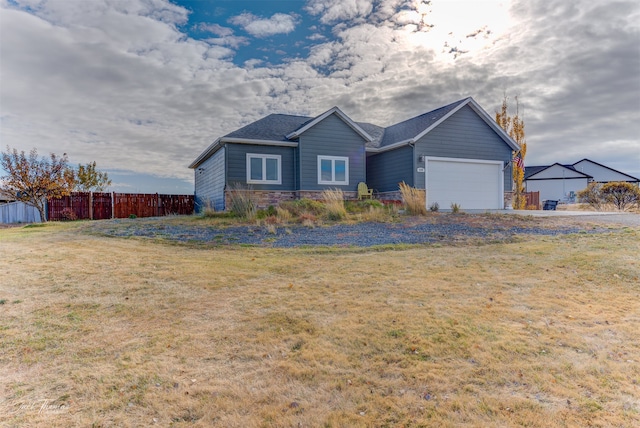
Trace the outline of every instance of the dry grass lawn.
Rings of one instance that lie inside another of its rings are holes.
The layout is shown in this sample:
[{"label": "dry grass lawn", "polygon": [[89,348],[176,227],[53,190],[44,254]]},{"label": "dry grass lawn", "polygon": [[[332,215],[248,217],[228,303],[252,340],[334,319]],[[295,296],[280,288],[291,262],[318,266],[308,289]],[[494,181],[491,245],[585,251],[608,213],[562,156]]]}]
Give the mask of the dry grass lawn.
[{"label": "dry grass lawn", "polygon": [[150,240],[97,237],[84,234],[80,223],[0,229],[0,425],[8,427],[132,426],[221,427],[370,427],[429,426],[640,427],[640,230],[630,228],[592,235],[580,234],[558,237],[528,237],[516,243],[482,245],[419,247],[401,250],[214,248],[169,244]]}]

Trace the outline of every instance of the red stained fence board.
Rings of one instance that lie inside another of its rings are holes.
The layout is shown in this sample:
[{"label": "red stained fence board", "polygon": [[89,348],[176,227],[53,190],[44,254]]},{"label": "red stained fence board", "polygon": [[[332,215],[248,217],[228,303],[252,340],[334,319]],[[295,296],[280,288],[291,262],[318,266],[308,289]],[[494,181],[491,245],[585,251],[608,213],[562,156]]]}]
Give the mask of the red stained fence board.
[{"label": "red stained fence board", "polygon": [[74,192],[69,196],[57,199],[48,200],[48,219],[53,221],[70,219],[68,213],[74,213],[77,219],[101,219],[137,217],[144,217],[174,215],[188,215],[194,213],[194,195],[132,194],[126,193],[108,193],[98,192],[94,193]]}]

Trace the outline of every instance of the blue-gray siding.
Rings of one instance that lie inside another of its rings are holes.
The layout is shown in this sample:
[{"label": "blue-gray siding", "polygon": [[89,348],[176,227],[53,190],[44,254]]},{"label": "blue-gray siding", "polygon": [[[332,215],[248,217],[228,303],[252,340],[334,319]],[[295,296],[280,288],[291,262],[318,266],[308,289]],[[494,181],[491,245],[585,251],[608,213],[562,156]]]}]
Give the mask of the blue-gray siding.
[{"label": "blue-gray siding", "polygon": [[295,190],[294,169],[295,171],[294,156],[295,148],[291,147],[241,144],[227,144],[227,183],[231,185],[232,183],[247,184],[247,178],[246,157],[247,153],[258,154],[281,155],[281,171],[282,177],[281,184],[251,184],[251,188],[258,190]]},{"label": "blue-gray siding", "polygon": [[224,200],[225,176],[225,148],[223,147],[198,167],[194,170],[195,176],[195,193],[196,211],[200,211],[206,207],[212,207],[217,211],[221,211],[225,209]]},{"label": "blue-gray siding", "polygon": [[413,148],[407,145],[397,149],[367,157],[367,182],[368,186],[378,192],[397,191],[399,188],[399,183],[403,181],[412,187],[414,184],[414,175],[411,166],[413,163]]},{"label": "blue-gray siding", "polygon": [[[359,182],[366,180],[365,142],[363,138],[336,115],[332,114],[305,132],[300,136],[298,149],[300,178],[299,185],[299,190],[321,190],[327,188],[340,188],[344,190],[356,190]],[[349,157],[349,186],[323,185],[318,184],[317,155]]]},{"label": "blue-gray siding", "polygon": [[[471,107],[466,105],[415,143],[416,157],[423,155],[431,157],[444,157],[489,160],[502,160],[506,164],[511,159],[512,149],[497,135],[495,131],[476,114]],[[424,188],[425,184],[425,173],[415,173],[417,167],[424,167],[424,163],[415,165],[413,169],[415,176],[415,187]],[[505,170],[504,191],[511,191],[511,178],[509,169]]]}]

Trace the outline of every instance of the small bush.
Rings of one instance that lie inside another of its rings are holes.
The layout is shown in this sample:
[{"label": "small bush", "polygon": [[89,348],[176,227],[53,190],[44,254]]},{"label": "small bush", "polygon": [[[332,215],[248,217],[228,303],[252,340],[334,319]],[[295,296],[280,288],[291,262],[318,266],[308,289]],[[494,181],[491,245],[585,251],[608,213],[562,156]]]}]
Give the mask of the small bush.
[{"label": "small bush", "polygon": [[274,206],[270,205],[267,209],[263,209],[257,210],[256,214],[256,218],[261,219],[267,218],[267,217],[271,216],[275,216],[277,213],[276,209]]},{"label": "small bush", "polygon": [[640,206],[640,188],[630,183],[624,182],[611,182],[603,185],[600,191],[605,201],[614,205],[619,210],[623,211],[631,208]]},{"label": "small bush", "polygon": [[285,224],[291,221],[293,216],[292,215],[289,211],[280,207],[276,207],[276,216],[279,220],[281,223]]},{"label": "small bush", "polygon": [[65,221],[72,221],[77,220],[77,216],[72,208],[64,208],[61,212],[61,219]]},{"label": "small bush", "polygon": [[257,209],[255,199],[255,195],[251,187],[245,187],[241,184],[235,183],[230,186],[229,195],[229,210],[239,217],[252,220],[256,217]]},{"label": "small bush", "polygon": [[452,213],[456,214],[460,212],[461,208],[461,206],[460,205],[456,203],[452,203],[451,206]]},{"label": "small bush", "polygon": [[299,200],[287,201],[281,202],[279,206],[280,208],[290,212],[294,217],[299,217],[305,213],[310,213],[318,216],[322,214],[324,210],[324,206],[321,202],[309,199],[304,198]]},{"label": "small bush", "polygon": [[347,215],[344,202],[344,194],[342,190],[338,189],[327,189],[322,192],[322,198],[324,202],[325,208],[325,213],[326,217],[330,220],[339,220],[344,219]]},{"label": "small bush", "polygon": [[403,181],[399,186],[405,208],[408,213],[414,215],[427,215],[426,202],[426,191],[412,187],[408,185]]},{"label": "small bush", "polygon": [[585,203],[597,210],[600,210],[602,205],[603,201],[600,191],[600,185],[594,182],[589,184],[586,188],[576,194],[579,202]]},{"label": "small bush", "polygon": [[578,192],[577,196],[579,201],[588,204],[599,211],[605,204],[613,204],[617,209],[622,211],[636,207],[640,207],[640,189],[636,186],[630,183],[624,182],[610,182],[603,185],[596,183],[590,183],[586,189]]},{"label": "small bush", "polygon": [[348,213],[361,213],[368,212],[372,208],[377,209],[381,209],[385,208],[384,204],[377,200],[373,199],[364,199],[366,200],[351,201],[345,201],[345,207]]},{"label": "small bush", "polygon": [[128,218],[131,219],[136,219],[137,217],[137,215],[135,214],[129,214]]},{"label": "small bush", "polygon": [[317,221],[317,217],[314,214],[309,212],[305,212],[298,217],[301,224],[308,227],[314,227]]},{"label": "small bush", "polygon": [[265,224],[272,225],[279,224],[280,222],[279,218],[277,216],[273,215],[272,215],[265,218],[264,219]]},{"label": "small bush", "polygon": [[359,214],[358,215],[360,221],[369,222],[376,222],[381,223],[390,221],[392,217],[393,213],[392,209],[393,208],[389,209],[385,207],[379,208],[370,205],[369,209]]},{"label": "small bush", "polygon": [[430,205],[429,210],[432,212],[438,212],[439,210],[439,204],[436,202],[435,202]]}]

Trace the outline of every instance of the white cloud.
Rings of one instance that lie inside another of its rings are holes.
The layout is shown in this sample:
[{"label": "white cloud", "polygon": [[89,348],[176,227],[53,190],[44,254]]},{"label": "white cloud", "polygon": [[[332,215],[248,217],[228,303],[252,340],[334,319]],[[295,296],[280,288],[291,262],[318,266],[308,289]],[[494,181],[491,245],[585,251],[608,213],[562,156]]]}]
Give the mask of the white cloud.
[{"label": "white cloud", "polygon": [[231,23],[242,27],[245,31],[254,36],[260,38],[268,37],[277,34],[287,34],[293,31],[296,25],[296,17],[288,14],[278,13],[275,14],[269,18],[265,18],[259,17],[250,13],[243,13],[243,14],[233,17],[228,21]]},{"label": "white cloud", "polygon": [[324,24],[328,24],[335,23],[339,21],[346,21],[353,20],[357,18],[366,18],[373,10],[373,0],[312,0],[307,3],[306,9],[311,15],[320,15],[320,21]]},{"label": "white cloud", "polygon": [[220,37],[225,37],[233,35],[234,31],[230,28],[221,26],[222,25],[216,24],[200,23],[197,27],[199,30],[209,32]]}]

